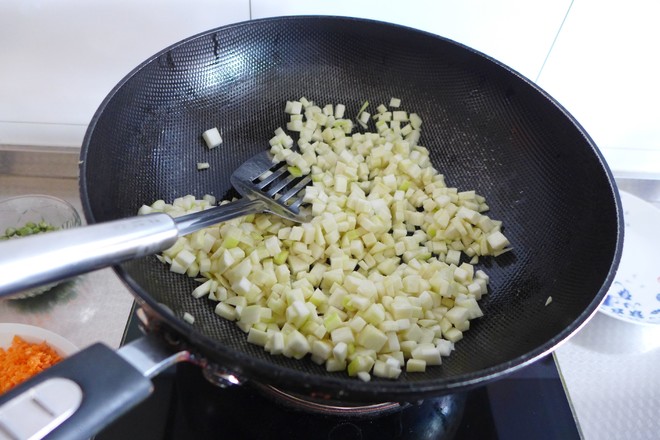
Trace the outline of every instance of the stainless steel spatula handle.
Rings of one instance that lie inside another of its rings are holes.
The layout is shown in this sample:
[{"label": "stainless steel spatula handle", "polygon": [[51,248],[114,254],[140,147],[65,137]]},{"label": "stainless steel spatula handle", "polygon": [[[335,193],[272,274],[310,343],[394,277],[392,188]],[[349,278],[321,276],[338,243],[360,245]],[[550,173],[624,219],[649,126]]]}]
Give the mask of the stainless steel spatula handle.
[{"label": "stainless steel spatula handle", "polygon": [[4,296],[112,265],[134,258],[155,253],[174,244],[178,235],[178,230],[173,219],[165,214],[151,214],[143,216],[48,233],[0,242],[0,296]]},{"label": "stainless steel spatula handle", "polygon": [[158,213],[43,234],[0,242],[0,297],[8,295],[91,271],[162,251],[173,245],[178,237],[215,224],[252,213],[263,212],[265,205],[259,200],[241,199],[231,203],[174,219],[166,214]]},{"label": "stainless steel spatula handle", "polygon": [[111,266],[132,259],[153,254],[166,249],[174,244],[177,238],[215,224],[250,214],[269,212],[292,221],[301,222],[308,220],[308,213],[300,210],[303,199],[299,194],[311,181],[311,176],[295,176],[290,174],[286,162],[274,163],[269,151],[263,151],[243,163],[231,176],[232,184],[243,198],[211,208],[172,219],[167,214],[157,213],[78,228],[0,242],[0,297],[6,296],[35,287],[41,286],[100,268]]}]

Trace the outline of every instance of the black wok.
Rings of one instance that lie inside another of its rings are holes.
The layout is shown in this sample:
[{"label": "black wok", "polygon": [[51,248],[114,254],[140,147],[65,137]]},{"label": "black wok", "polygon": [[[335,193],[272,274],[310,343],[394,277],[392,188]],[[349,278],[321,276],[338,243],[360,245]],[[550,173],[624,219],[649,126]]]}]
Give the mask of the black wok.
[{"label": "black wok", "polygon": [[[160,329],[203,360],[241,377],[305,395],[361,402],[400,401],[459,391],[498,378],[539,358],[577,331],[596,311],[613,278],[622,250],[622,212],[613,178],[595,143],[571,115],[542,90],[509,68],[469,48],[431,34],[379,22],[333,17],[295,17],[252,21],[209,31],[167,48],[139,66],[118,84],[97,110],[85,137],[81,155],[80,187],[84,213],[90,224],[134,215],[142,203],[190,194],[231,195],[229,176],[240,163],[266,147],[274,129],[285,124],[284,102],[304,96],[321,104],[345,103],[349,114],[356,114],[363,101],[387,104],[392,96],[401,98],[405,107],[420,114],[424,120],[421,143],[430,150],[433,164],[446,178],[448,185],[474,190],[488,198],[492,217],[504,221],[504,230],[514,247],[513,252],[479,262],[491,278],[490,293],[480,302],[485,316],[475,321],[450,358],[420,374],[404,374],[397,380],[374,379],[368,384],[341,373],[329,373],[311,361],[274,357],[247,342],[243,331],[214,314],[212,301],[191,298],[194,281],[172,273],[152,256],[134,260],[115,268]],[[219,126],[224,138],[223,146],[208,152],[200,136],[205,129]],[[211,170],[200,174],[195,163],[210,162]],[[185,311],[195,316],[194,326],[181,319]]]}]

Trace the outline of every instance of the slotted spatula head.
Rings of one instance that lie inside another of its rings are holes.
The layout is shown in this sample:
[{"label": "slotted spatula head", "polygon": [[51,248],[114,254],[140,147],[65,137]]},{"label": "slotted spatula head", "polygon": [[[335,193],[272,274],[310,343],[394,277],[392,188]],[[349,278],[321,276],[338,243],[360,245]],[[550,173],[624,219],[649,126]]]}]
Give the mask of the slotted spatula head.
[{"label": "slotted spatula head", "polygon": [[274,163],[272,154],[267,150],[254,156],[242,164],[231,176],[230,180],[234,188],[245,198],[261,200],[265,203],[267,211],[277,215],[300,223],[310,221],[311,215],[303,206],[302,190],[311,182],[311,175],[297,176],[290,173],[287,162]]}]

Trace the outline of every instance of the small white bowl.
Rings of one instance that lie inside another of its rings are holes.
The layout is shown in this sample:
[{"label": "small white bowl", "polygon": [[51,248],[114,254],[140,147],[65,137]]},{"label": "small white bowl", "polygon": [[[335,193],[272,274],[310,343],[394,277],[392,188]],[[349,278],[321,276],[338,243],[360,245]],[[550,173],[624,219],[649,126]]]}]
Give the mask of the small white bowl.
[{"label": "small white bowl", "polygon": [[27,342],[32,343],[38,343],[45,342],[57,352],[62,358],[67,357],[78,351],[77,347],[67,339],[57,334],[45,329],[31,325],[15,323],[0,323],[0,347],[6,349],[10,347],[14,336],[18,336]]},{"label": "small white bowl", "polygon": [[620,191],[623,208],[625,228],[623,250],[621,260],[613,283],[599,310],[608,315],[621,320],[637,324],[660,325],[660,264],[658,260],[658,251],[660,247],[660,210],[649,203],[628,193]]},{"label": "small white bowl", "polygon": [[[58,229],[67,229],[81,226],[81,219],[75,208],[68,202],[52,196],[34,194],[14,197],[0,201],[0,237],[5,236],[8,228],[18,229],[30,222],[37,224],[43,221]],[[15,299],[35,296],[44,293],[59,283],[52,283],[47,285],[34,288],[12,296]],[[15,236],[9,239],[20,239],[20,236]]]}]

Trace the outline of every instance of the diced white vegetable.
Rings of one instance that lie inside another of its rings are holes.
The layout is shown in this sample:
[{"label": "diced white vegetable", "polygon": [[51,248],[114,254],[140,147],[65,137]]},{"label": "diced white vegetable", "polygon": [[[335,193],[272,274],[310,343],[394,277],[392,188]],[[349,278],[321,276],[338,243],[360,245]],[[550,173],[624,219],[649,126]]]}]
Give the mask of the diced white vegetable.
[{"label": "diced white vegetable", "polygon": [[[263,347],[268,353],[300,359],[307,356],[330,371],[347,371],[349,375],[369,382],[372,376],[396,380],[404,367],[410,373],[426,371],[427,366],[438,365],[470,327],[470,321],[484,315],[477,302],[488,290],[489,275],[474,267],[484,255],[498,255],[511,249],[509,241],[502,233],[502,224],[484,214],[488,207],[484,198],[473,191],[447,187],[443,176],[432,167],[428,149],[420,145],[422,120],[417,114],[400,109],[401,99],[391,98],[388,106],[379,105],[373,118],[364,103],[355,117],[365,133],[353,133],[353,121],[344,118],[346,107],[342,104],[320,106],[304,98],[286,102],[287,130],[278,128],[269,142],[273,156],[301,175],[311,174],[312,184],[305,189],[304,198],[315,218],[300,226],[267,214],[249,215],[181,238],[159,257],[172,271],[194,277],[199,283],[191,295],[216,301],[215,314],[235,322],[247,335],[247,341]],[[169,204],[162,200],[140,207],[139,215],[162,211],[174,217],[205,209],[216,204],[215,197],[205,196],[200,200],[189,194]],[[210,149],[222,142],[218,129],[210,129],[202,135]],[[372,118],[376,132],[366,132]],[[208,163],[199,162],[198,169],[208,169]]]},{"label": "diced white vegetable", "polygon": [[236,320],[237,316],[236,309],[228,304],[223,302],[219,302],[215,308],[215,313],[224,318],[228,320],[232,321]]},{"label": "diced white vegetable", "polygon": [[287,101],[286,104],[285,109],[285,113],[292,114],[300,114],[302,109],[302,103],[298,101]]},{"label": "diced white vegetable", "polygon": [[220,145],[223,141],[218,129],[215,127],[205,131],[202,135],[204,141],[209,149],[213,149]]},{"label": "diced white vegetable", "polygon": [[330,356],[334,354],[332,344],[328,341],[317,340],[312,343],[311,350],[312,355],[317,357],[325,361],[330,358]]},{"label": "diced white vegetable", "polygon": [[348,346],[345,342],[341,341],[343,342],[337,342],[332,349],[332,354],[334,358],[342,362],[346,360],[348,353]]},{"label": "diced white vegetable", "polygon": [[283,354],[288,357],[292,357],[296,359],[301,359],[311,351],[311,347],[307,339],[303,334],[296,330],[294,330],[289,333],[285,335],[285,344]]},{"label": "diced white vegetable", "polygon": [[406,121],[408,120],[408,116],[407,112],[403,111],[393,111],[392,113],[392,117],[394,121]]},{"label": "diced white vegetable", "polygon": [[369,382],[371,380],[371,376],[368,372],[364,371],[361,371],[357,372],[357,377],[361,380],[365,382]]},{"label": "diced white vegetable", "polygon": [[383,332],[377,328],[370,324],[362,330],[358,336],[357,341],[360,345],[366,348],[379,352],[383,346],[384,346],[388,339],[387,335]]},{"label": "diced white vegetable", "polygon": [[192,325],[195,321],[195,319],[193,315],[187,312],[184,312],[183,317],[184,321]]},{"label": "diced white vegetable", "polygon": [[269,340],[270,346],[270,353],[274,355],[282,354],[285,348],[284,341],[284,335],[280,331],[276,331]]},{"label": "diced white vegetable", "polygon": [[459,341],[459,340],[463,338],[463,336],[462,331],[459,330],[455,328],[451,328],[446,332],[444,332],[444,337],[449,341],[454,343]]},{"label": "diced white vegetable", "polygon": [[371,115],[370,114],[369,112],[363,111],[360,115],[358,119],[358,121],[364,124],[367,124]]},{"label": "diced white vegetable", "polygon": [[336,344],[343,342],[347,344],[353,343],[355,339],[352,331],[350,327],[344,326],[346,327],[340,327],[335,329],[330,332],[332,342]]},{"label": "diced white vegetable", "polygon": [[458,265],[460,262],[460,258],[461,252],[453,249],[447,252],[447,255],[445,261],[447,264],[451,264]]},{"label": "diced white vegetable", "polygon": [[208,295],[211,291],[211,288],[213,284],[213,280],[207,280],[201,284],[193,290],[192,295],[193,297],[198,298]]},{"label": "diced white vegetable", "polygon": [[432,344],[424,343],[420,344],[412,350],[411,354],[413,359],[418,359],[424,361],[426,365],[440,365],[442,362],[439,350]]},{"label": "diced white vegetable", "polygon": [[372,368],[376,360],[368,356],[358,355],[348,364],[347,369],[349,376],[356,376],[360,372],[369,372]]},{"label": "diced white vegetable", "polygon": [[268,333],[265,331],[256,329],[254,326],[249,329],[247,340],[250,343],[265,347],[268,342],[269,338]]},{"label": "diced white vegetable", "polygon": [[410,121],[413,128],[417,130],[421,127],[422,121],[420,117],[415,113],[411,113],[409,116]]},{"label": "diced white vegetable", "polygon": [[490,245],[493,250],[498,251],[502,250],[510,244],[507,238],[499,231],[495,231],[487,237],[488,244]]},{"label": "diced white vegetable", "polygon": [[438,339],[435,343],[437,349],[441,356],[449,356],[454,349],[454,344],[451,342],[445,339]]},{"label": "diced white vegetable", "polygon": [[336,360],[338,359],[330,358],[326,363],[326,370],[329,372],[333,372],[342,371],[346,370],[347,366],[347,365],[346,361]]},{"label": "diced white vegetable", "polygon": [[412,358],[407,360],[406,365],[406,371],[410,373],[417,372],[425,372],[426,370],[426,361],[422,359],[416,359]]},{"label": "diced white vegetable", "polygon": [[335,107],[334,116],[336,120],[339,120],[343,118],[344,117],[345,109],[345,105],[343,104],[337,104]]}]

